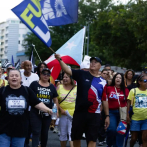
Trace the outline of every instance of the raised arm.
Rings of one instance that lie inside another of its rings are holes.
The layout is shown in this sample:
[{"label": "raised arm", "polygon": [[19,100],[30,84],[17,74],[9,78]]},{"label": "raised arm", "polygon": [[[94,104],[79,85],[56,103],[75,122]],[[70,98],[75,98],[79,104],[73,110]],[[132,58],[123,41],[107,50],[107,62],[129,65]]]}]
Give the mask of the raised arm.
[{"label": "raised arm", "polygon": [[59,54],[55,54],[55,58],[58,60],[63,71],[71,76],[72,76],[72,72],[70,68],[63,62]]}]

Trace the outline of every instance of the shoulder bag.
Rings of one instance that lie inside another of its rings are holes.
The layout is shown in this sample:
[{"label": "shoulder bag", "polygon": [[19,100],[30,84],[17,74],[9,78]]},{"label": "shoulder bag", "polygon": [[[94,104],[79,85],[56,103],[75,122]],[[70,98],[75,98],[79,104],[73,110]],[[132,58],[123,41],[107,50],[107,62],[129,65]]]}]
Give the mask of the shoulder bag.
[{"label": "shoulder bag", "polygon": [[72,87],[72,88],[64,98],[65,99],[63,99],[58,103],[60,104],[65,100],[74,87]]}]

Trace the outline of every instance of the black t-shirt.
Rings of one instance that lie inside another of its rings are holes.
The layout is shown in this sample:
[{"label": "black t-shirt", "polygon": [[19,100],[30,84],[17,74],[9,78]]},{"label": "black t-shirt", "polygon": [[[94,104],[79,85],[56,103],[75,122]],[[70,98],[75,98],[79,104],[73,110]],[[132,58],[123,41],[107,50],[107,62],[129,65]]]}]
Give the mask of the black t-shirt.
[{"label": "black t-shirt", "polygon": [[[48,107],[52,109],[53,104],[52,100],[53,102],[53,98],[56,98],[58,95],[56,90],[53,84],[51,84],[47,87],[44,87],[39,84],[38,81],[35,81],[31,83],[30,87],[34,92],[39,100],[40,100]],[[36,110],[37,114],[38,112],[38,110],[34,108],[32,108],[32,110]]]},{"label": "black t-shirt", "polygon": [[72,70],[72,75],[73,79],[77,81],[77,96],[76,103],[75,112],[82,111],[92,113],[100,113],[100,108],[102,96],[103,91],[104,87],[106,84],[106,80],[105,80],[101,77],[95,77],[90,74],[90,72],[81,70]]},{"label": "black t-shirt", "polygon": [[32,90],[30,88],[22,86],[18,89],[12,89],[9,85],[5,87],[4,91],[3,90],[4,87],[0,88],[0,104],[1,108],[0,115],[0,134],[2,134],[4,133],[11,137],[26,137],[28,129],[28,120],[29,122],[28,109],[29,105],[31,105],[33,107],[41,102],[40,100],[36,98],[36,96]]}]

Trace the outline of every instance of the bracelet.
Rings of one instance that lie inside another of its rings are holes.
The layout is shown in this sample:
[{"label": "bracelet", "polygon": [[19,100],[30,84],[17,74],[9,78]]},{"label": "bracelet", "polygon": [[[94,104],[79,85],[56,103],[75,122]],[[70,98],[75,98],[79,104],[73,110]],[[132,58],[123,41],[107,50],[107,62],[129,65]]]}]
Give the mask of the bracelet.
[{"label": "bracelet", "polygon": [[110,117],[110,115],[106,115],[106,117]]}]

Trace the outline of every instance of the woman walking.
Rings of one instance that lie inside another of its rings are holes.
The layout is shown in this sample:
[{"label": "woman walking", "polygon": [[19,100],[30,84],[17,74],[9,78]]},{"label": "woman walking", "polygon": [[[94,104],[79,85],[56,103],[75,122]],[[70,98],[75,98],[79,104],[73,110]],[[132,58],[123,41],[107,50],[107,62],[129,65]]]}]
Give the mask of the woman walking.
[{"label": "woman walking", "polygon": [[[69,74],[63,73],[63,85],[61,84],[57,87],[57,91],[59,96],[58,95],[59,104],[60,116],[59,126],[60,134],[60,138],[59,138],[61,145],[61,147],[66,147],[66,143],[68,139],[70,142],[70,147],[73,147],[73,142],[71,140],[71,135],[72,119],[75,107],[75,103],[76,97],[77,87],[75,85],[73,80]],[[66,137],[69,136],[69,138]]]},{"label": "woman walking", "polygon": [[147,147],[147,76],[143,74],[141,74],[137,79],[137,88],[132,89],[129,94],[128,98],[127,107],[127,112],[129,112],[131,103],[133,106],[133,114],[131,120],[130,119],[129,113],[127,113],[127,123],[131,125],[130,128],[131,132],[131,136],[130,147],[133,147],[138,137],[138,133],[141,131],[142,131],[142,135],[143,147]]},{"label": "woman walking", "polygon": [[52,110],[47,107],[38,99],[37,98],[34,93],[30,88],[22,86],[21,83],[21,76],[20,71],[19,71],[15,69],[11,69],[8,74],[8,79],[9,85],[0,89],[0,105],[1,109],[0,114],[0,147],[10,147],[11,144],[11,147],[22,147],[24,146],[25,138],[27,134],[28,128],[29,119],[28,110],[29,105],[47,113],[50,114],[52,113]]},{"label": "woman walking", "polygon": [[[39,142],[39,138],[41,134],[41,147],[46,147],[48,138],[48,132],[51,121],[51,115],[48,115],[48,114],[38,110],[34,108],[32,108],[30,114],[30,118],[32,133],[32,147],[38,147]],[[55,88],[49,81],[50,77],[50,71],[48,68],[44,68],[41,72],[39,81],[35,81],[31,83],[30,87],[34,92],[39,100],[43,102],[47,107],[51,109],[53,104],[52,105],[52,100],[58,107],[58,103],[57,96],[58,96]]]},{"label": "woman walking", "polygon": [[[109,107],[109,111],[110,119],[110,124],[107,130],[107,143],[108,147],[112,147],[111,146],[115,147],[115,146],[119,147],[123,147],[124,138],[125,136],[118,133],[117,132],[116,130],[120,120],[119,107],[125,107],[127,104],[127,97],[129,92],[127,88],[125,88],[124,80],[124,76],[122,74],[118,73],[113,77],[111,85],[105,87],[103,92],[102,101],[104,101],[108,100],[108,102],[107,106],[105,105],[104,107]],[[109,117],[109,116],[105,116],[108,117]],[[120,101],[120,105],[119,103]]]}]

